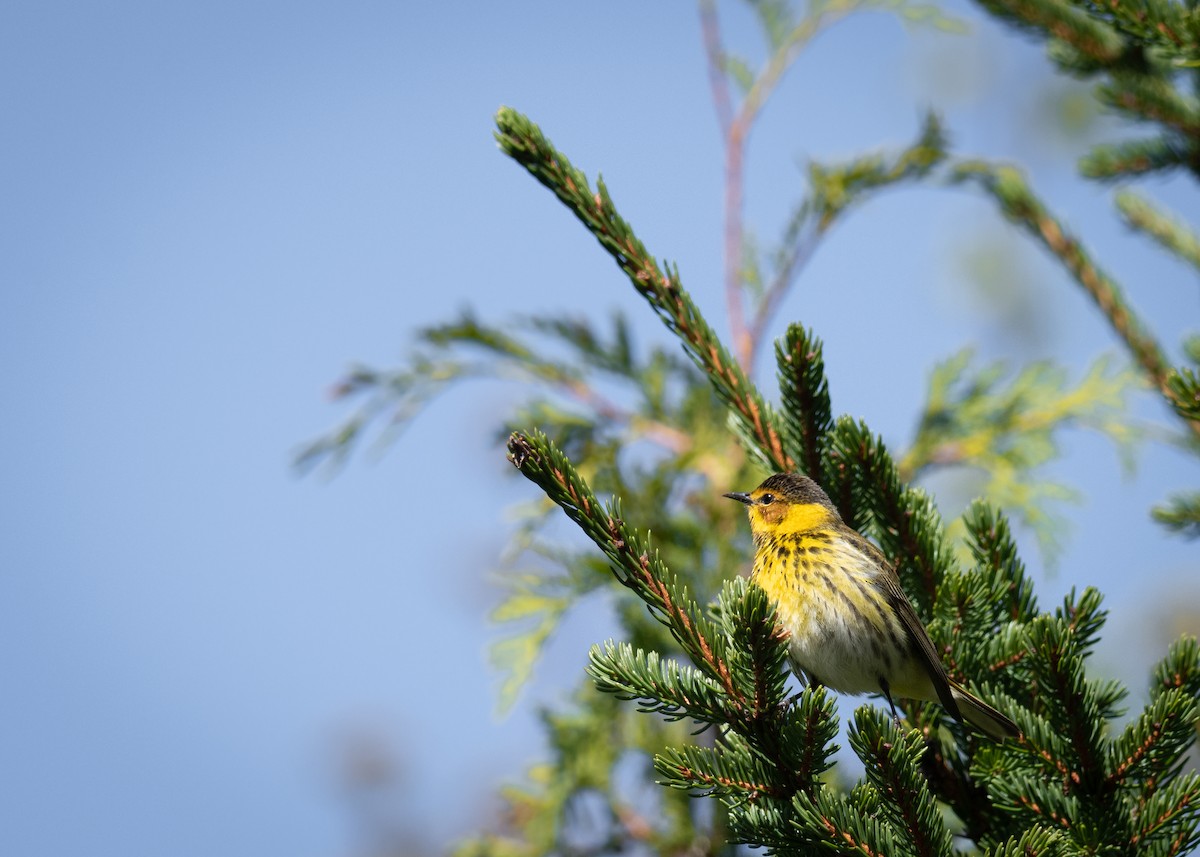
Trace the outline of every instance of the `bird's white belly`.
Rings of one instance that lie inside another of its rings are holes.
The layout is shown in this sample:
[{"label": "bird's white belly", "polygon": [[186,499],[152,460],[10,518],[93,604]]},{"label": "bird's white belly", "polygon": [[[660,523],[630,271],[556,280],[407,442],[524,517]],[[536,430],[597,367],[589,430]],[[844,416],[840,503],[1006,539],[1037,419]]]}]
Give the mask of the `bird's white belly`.
[{"label": "bird's white belly", "polygon": [[878,650],[873,652],[868,637],[872,632],[868,629],[852,627],[842,612],[816,604],[794,623],[788,651],[794,664],[808,676],[833,689],[848,694],[858,694],[881,691],[880,678],[884,673],[879,662]]},{"label": "bird's white belly", "polygon": [[936,695],[927,672],[912,651],[906,635],[892,637],[844,610],[835,609],[825,602],[815,600],[807,603],[802,610],[795,611],[787,624],[790,629],[789,652],[793,664],[809,678],[839,692],[852,695],[881,692],[884,678],[896,697],[934,699]]}]

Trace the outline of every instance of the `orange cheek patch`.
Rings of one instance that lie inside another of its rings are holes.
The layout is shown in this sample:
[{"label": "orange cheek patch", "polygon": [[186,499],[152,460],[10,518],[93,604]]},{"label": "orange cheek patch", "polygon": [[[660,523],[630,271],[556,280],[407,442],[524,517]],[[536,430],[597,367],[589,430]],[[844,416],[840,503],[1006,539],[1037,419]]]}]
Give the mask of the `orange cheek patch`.
[{"label": "orange cheek patch", "polygon": [[782,504],[776,503],[766,507],[759,507],[755,510],[765,523],[773,525],[777,524],[782,520],[786,513],[786,509]]}]

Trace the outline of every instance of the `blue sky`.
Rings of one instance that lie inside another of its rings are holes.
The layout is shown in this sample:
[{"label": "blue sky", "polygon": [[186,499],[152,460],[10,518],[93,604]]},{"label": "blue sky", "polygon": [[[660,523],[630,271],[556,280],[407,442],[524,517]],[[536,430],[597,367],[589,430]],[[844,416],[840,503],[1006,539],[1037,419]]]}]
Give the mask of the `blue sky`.
[{"label": "blue sky", "polygon": [[[340,752],[355,735],[373,735],[397,757],[396,822],[437,847],[490,818],[493,787],[539,756],[536,708],[569,692],[590,644],[612,631],[602,604],[577,611],[513,713],[495,716],[496,677],[486,664],[491,570],[505,541],[505,510],[534,490],[508,473],[493,426],[522,393],[512,386],[470,386],[440,399],[385,457],[360,456],[337,479],[297,478],[289,466],[294,450],[344,416],[326,392],[352,361],[390,366],[406,355],[413,330],[471,306],[489,320],[530,311],[629,312],[644,340],[664,336],[616,270],[566,211],[495,149],[490,118],[502,103],[526,111],[589,176],[602,170],[618,205],[654,253],[675,260],[702,308],[722,331],[719,150],[694,9],[689,4],[103,4],[13,1],[0,10],[0,103],[8,120],[0,137],[0,348],[6,416],[0,429],[0,672],[7,686],[0,721],[0,852],[51,855],[361,854],[363,830],[338,783]],[[1041,192],[1095,247],[1169,345],[1195,321],[1195,277],[1125,232],[1111,212],[1110,190],[1076,180],[1070,167],[1083,144],[1061,137],[1037,110],[1046,72],[1039,51],[957,6],[976,26],[970,38],[911,32],[883,13],[863,16],[822,36],[783,86],[752,139],[748,218],[767,237],[799,189],[803,157],[837,157],[910,140],[925,105],[941,107],[959,151],[1028,161]],[[836,409],[861,416],[896,445],[908,438],[931,365],[970,342],[992,356],[1012,349],[961,284],[954,248],[983,234],[1009,235],[986,203],[964,192],[894,192],[852,216],[823,248],[779,318],[813,325],[825,340]],[[1054,474],[1084,490],[1060,568],[1048,577],[1030,552],[1046,604],[1074,585],[1100,585],[1115,613],[1099,668],[1140,672],[1154,659],[1170,604],[1196,604],[1194,547],[1166,537],[1145,520],[1149,505],[1197,482],[1196,463],[1162,446],[1150,449],[1129,481],[1105,442],[1073,432]],[[1079,371],[1114,342],[1084,297],[1035,251],[1025,263],[1049,332],[1033,349]],[[1149,189],[1195,222],[1199,213],[1192,185],[1157,181]],[[743,15],[727,11],[731,44],[752,54],[759,47]]]}]

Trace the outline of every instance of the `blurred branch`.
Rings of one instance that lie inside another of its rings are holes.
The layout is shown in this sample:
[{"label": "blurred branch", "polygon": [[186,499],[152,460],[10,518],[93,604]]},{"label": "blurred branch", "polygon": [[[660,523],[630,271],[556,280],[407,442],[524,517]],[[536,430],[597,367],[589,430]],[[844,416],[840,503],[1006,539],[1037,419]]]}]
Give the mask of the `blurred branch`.
[{"label": "blurred branch", "polygon": [[[1071,235],[1032,192],[1021,173],[1015,168],[975,160],[959,162],[952,172],[950,181],[975,184],[991,194],[1007,217],[1041,242],[1064,266],[1091,297],[1148,379],[1178,412],[1179,408],[1175,395],[1168,382],[1172,372],[1160,345],[1127,302],[1119,286],[1095,264],[1078,239]],[[1200,421],[1181,414],[1190,431],[1200,439]]]},{"label": "blurred branch", "polygon": [[1108,180],[1143,174],[1170,170],[1179,167],[1187,167],[1195,171],[1200,171],[1200,161],[1197,154],[1178,141],[1164,136],[1155,138],[1098,144],[1079,161],[1080,172],[1087,177]]},{"label": "blurred branch", "polygon": [[722,44],[719,20],[717,14],[715,0],[700,0],[699,5],[702,31],[707,61],[708,79],[720,130],[723,137],[727,137],[733,121],[733,109],[729,91],[724,51]]},{"label": "blurred branch", "polygon": [[1107,23],[1064,0],[980,0],[981,5],[994,14],[1024,29],[1038,32],[1046,37],[1061,40],[1095,63],[1112,62],[1119,58],[1125,46],[1124,39]]},{"label": "blurred branch", "polygon": [[1153,517],[1169,529],[1181,534],[1190,539],[1200,538],[1200,493],[1193,492],[1176,496],[1170,499],[1166,505],[1155,507],[1152,512]]},{"label": "blurred branch", "polygon": [[1131,462],[1134,443],[1142,434],[1134,425],[1125,404],[1126,395],[1140,384],[1140,376],[1132,369],[1112,370],[1112,360],[1101,356],[1077,383],[1069,383],[1065,371],[1047,362],[1033,363],[1006,380],[1006,368],[999,363],[970,370],[970,350],[965,350],[934,368],[917,436],[898,464],[901,479],[908,481],[935,467],[962,466],[980,470],[988,479],[980,493],[1019,517],[1034,530],[1046,555],[1052,559],[1060,546],[1064,522],[1050,510],[1049,502],[1076,498],[1071,489],[1040,477],[1039,470],[1057,455],[1058,431],[1073,424],[1089,427],[1112,439],[1127,462]]},{"label": "blurred branch", "polygon": [[1144,197],[1130,190],[1122,190],[1116,194],[1116,204],[1128,227],[1145,233],[1155,240],[1162,246],[1194,267],[1200,269],[1200,238],[1185,223],[1163,211]]},{"label": "blurred branch", "polygon": [[926,113],[917,141],[890,159],[881,155],[867,155],[829,166],[813,162],[808,167],[809,190],[790,218],[780,247],[773,278],[760,299],[749,328],[753,363],[769,325],[784,298],[826,234],[849,209],[866,201],[871,194],[894,187],[904,182],[924,178],[947,157],[945,132],[936,114]]},{"label": "blurred branch", "polygon": [[[700,0],[700,15],[712,98],[725,146],[724,187],[724,223],[725,294],[734,353],[748,374],[752,374],[766,329],[788,291],[836,217],[851,202],[860,198],[852,193],[926,172],[942,156],[940,135],[923,138],[924,147],[938,149],[938,156],[918,166],[924,153],[906,152],[890,173],[880,158],[861,158],[844,167],[825,170],[814,164],[810,170],[811,198],[805,200],[787,228],[773,275],[748,322],[744,303],[751,278],[745,268],[750,263],[744,224],[745,153],[751,129],[780,81],[808,43],[825,28],[858,8],[891,8],[910,22],[927,22],[950,30],[957,26],[934,7],[855,0],[831,0],[811,5],[799,20],[795,20],[787,4],[767,2],[752,4],[770,48],[764,67],[756,74],[724,50],[714,0]],[[735,108],[730,91],[730,77],[742,85],[742,99]],[[839,179],[845,183],[836,189],[843,194],[833,206],[835,195],[828,193]],[[936,121],[930,116],[925,131],[936,129]]]},{"label": "blurred branch", "polygon": [[818,6],[784,35],[773,39],[772,51],[764,68],[750,83],[737,109],[733,109],[726,76],[729,72],[728,60],[722,47],[716,10],[712,0],[701,2],[701,16],[712,94],[725,142],[725,234],[724,241],[726,302],[735,356],[748,373],[752,371],[756,347],[753,331],[746,326],[743,307],[744,193],[744,172],[745,150],[750,131],[766,100],[804,47],[827,21],[842,16],[857,4],[855,0],[843,0]]},{"label": "blurred branch", "polygon": [[[603,342],[590,324],[538,317],[527,318],[516,324],[563,343],[574,352],[575,360],[553,359],[536,350],[532,341],[480,322],[469,312],[464,312],[457,321],[423,329],[418,333],[419,351],[400,369],[355,368],[334,386],[330,396],[336,400],[360,399],[361,403],[340,427],[308,443],[296,455],[295,466],[304,472],[322,463],[340,467],[371,425],[384,423],[376,444],[380,449],[390,445],[429,404],[454,384],[466,380],[513,380],[534,385],[577,404],[610,428],[624,429],[632,439],[644,438],[679,456],[691,449],[692,437],[654,414],[662,404],[648,401],[646,393],[664,386],[655,376],[689,365],[681,361],[669,366],[654,350],[643,366],[633,357],[624,318],[615,317],[611,344]],[[594,374],[614,377],[633,393],[638,407],[625,406],[599,391]]]}]

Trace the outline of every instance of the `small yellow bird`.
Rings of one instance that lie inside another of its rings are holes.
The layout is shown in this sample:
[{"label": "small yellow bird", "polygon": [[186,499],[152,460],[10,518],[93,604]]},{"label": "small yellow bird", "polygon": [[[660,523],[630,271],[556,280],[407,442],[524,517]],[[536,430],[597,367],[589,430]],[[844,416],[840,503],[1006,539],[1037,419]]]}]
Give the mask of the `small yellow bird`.
[{"label": "small yellow bird", "polygon": [[773,601],[779,622],[788,633],[791,662],[811,681],[851,695],[881,692],[896,717],[894,697],[939,701],[956,720],[965,720],[997,740],[1021,734],[1013,721],[966,690],[948,677],[930,638],[901,587],[896,571],[877,547],[844,523],[827,494],[810,478],[797,474],[779,473],[768,478],[750,493],[728,493],[723,496],[746,504],[756,549],[752,578]]}]

